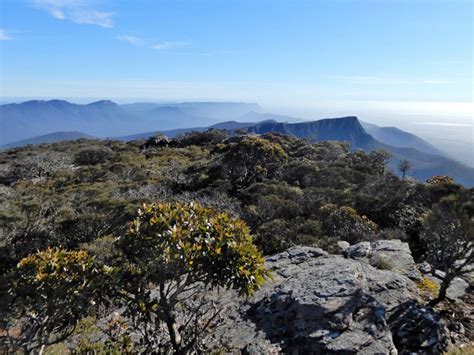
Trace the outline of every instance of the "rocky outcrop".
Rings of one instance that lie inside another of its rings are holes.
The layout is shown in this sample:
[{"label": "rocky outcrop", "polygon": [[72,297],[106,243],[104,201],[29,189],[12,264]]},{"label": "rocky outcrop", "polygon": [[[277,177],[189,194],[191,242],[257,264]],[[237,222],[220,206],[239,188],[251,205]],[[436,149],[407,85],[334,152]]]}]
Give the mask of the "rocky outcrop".
[{"label": "rocky outcrop", "polygon": [[[412,351],[436,353],[445,346],[446,340],[444,323],[433,315],[433,311],[419,306],[420,297],[415,281],[410,278],[416,268],[407,246],[399,240],[353,246],[347,253],[348,257],[328,254],[320,249],[307,247],[297,247],[267,258],[267,266],[273,271],[273,278],[251,298],[237,304],[228,292],[219,295],[219,301],[223,307],[227,306],[226,321],[214,334],[212,343],[229,352],[259,353],[328,354],[394,354]],[[379,269],[372,265],[374,255],[382,255],[393,262],[391,269]],[[406,329],[410,329],[410,343],[400,341]],[[428,326],[424,329],[416,331],[416,323],[424,321]]]},{"label": "rocky outcrop", "polygon": [[344,251],[344,255],[350,258],[363,261],[370,264],[376,268],[390,270],[406,276],[414,280],[418,280],[421,278],[421,274],[416,266],[410,250],[408,244],[400,241],[401,240],[379,240],[381,241],[369,242],[362,242],[351,246]]},{"label": "rocky outcrop", "polygon": [[[267,258],[267,266],[272,272],[272,279],[267,282],[251,297],[243,300],[233,291],[220,289],[207,294],[217,308],[221,310],[222,323],[206,337],[202,349],[211,352],[237,354],[267,354],[288,353],[295,354],[442,354],[452,341],[469,339],[471,319],[458,310],[460,321],[444,322],[440,313],[425,305],[426,301],[419,292],[418,285],[420,276],[406,244],[396,240],[369,243],[361,243],[346,248],[345,255],[332,255],[318,248],[304,247],[294,247],[284,252]],[[99,334],[95,338],[102,342],[106,337]],[[384,262],[380,262],[380,257],[384,257]]]},{"label": "rocky outcrop", "polygon": [[153,137],[149,137],[144,144],[140,146],[140,149],[158,148],[163,147],[170,145],[171,141],[165,136],[157,136]]}]

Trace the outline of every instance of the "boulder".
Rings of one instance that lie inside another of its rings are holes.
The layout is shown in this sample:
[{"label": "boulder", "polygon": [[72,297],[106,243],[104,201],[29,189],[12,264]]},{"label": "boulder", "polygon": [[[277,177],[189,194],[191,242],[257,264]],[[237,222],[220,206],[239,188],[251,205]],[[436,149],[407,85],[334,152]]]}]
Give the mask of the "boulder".
[{"label": "boulder", "polygon": [[341,253],[343,253],[350,247],[350,243],[349,243],[346,241],[339,241],[338,240],[337,245]]},{"label": "boulder", "polygon": [[221,293],[218,298],[221,306],[227,309],[224,324],[216,330],[213,341],[230,352],[263,353],[285,352],[296,354],[316,353],[373,354],[396,354],[397,350],[392,337],[392,332],[387,321],[393,309],[403,303],[419,299],[418,291],[415,283],[406,276],[390,270],[379,270],[364,262],[336,255],[330,255],[320,249],[307,247],[295,247],[287,251],[267,258],[267,267],[273,271],[273,279],[265,284],[253,297],[235,306],[235,299],[228,294],[225,296]]},{"label": "boulder", "polygon": [[370,257],[372,251],[371,244],[370,242],[361,242],[347,248],[345,251],[344,255],[349,258],[357,259],[366,257],[366,258]]},{"label": "boulder", "polygon": [[457,301],[467,293],[470,287],[468,282],[461,278],[457,277],[451,283],[447,290],[446,294],[448,299],[453,301]]},{"label": "boulder", "polygon": [[418,265],[418,270],[423,274],[430,274],[432,272],[432,268],[430,264],[427,262],[425,261],[419,264]]},{"label": "boulder", "polygon": [[439,315],[432,308],[420,306],[415,301],[409,301],[399,305],[392,311],[388,321],[390,327],[393,335],[393,339],[397,348],[401,354],[443,354],[450,345],[449,331]]},{"label": "boulder", "polygon": [[149,137],[146,141],[140,148],[143,149],[156,148],[169,146],[171,142],[166,136],[156,136],[154,137]]},{"label": "boulder", "polygon": [[346,249],[344,255],[349,258],[356,259],[364,259],[362,261],[369,263],[377,269],[388,270],[403,274],[411,279],[418,280],[422,277],[415,263],[410,250],[408,244],[399,240],[378,240],[380,241],[368,242],[363,242],[353,245]]}]

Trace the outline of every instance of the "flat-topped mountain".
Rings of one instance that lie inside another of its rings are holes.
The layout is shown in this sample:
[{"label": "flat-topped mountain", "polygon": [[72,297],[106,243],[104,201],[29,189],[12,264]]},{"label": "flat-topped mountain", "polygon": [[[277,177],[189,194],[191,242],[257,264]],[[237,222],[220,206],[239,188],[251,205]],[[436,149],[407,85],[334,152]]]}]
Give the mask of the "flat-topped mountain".
[{"label": "flat-topped mountain", "polygon": [[330,119],[324,119],[316,121],[297,123],[265,122],[252,126],[247,129],[248,133],[262,134],[274,132],[291,135],[300,138],[306,138],[312,141],[321,141],[328,140],[345,141],[349,142],[354,149],[358,148],[366,150],[371,150],[377,147],[378,144],[373,137],[366,132],[358,120],[355,116]]}]

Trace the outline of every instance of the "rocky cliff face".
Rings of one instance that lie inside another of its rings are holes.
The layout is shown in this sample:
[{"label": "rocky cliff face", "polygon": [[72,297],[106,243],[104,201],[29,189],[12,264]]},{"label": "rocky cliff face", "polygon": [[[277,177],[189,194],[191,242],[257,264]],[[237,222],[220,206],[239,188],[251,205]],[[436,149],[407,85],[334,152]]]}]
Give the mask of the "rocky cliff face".
[{"label": "rocky cliff face", "polygon": [[273,278],[250,299],[237,303],[230,292],[220,293],[217,299],[227,310],[224,324],[214,334],[212,343],[229,352],[258,354],[262,353],[323,354],[391,354],[415,352],[424,353],[441,353],[448,344],[448,329],[433,309],[422,307],[424,303],[417,284],[423,277],[416,267],[407,245],[396,240],[371,243],[362,243],[346,249],[345,256],[328,254],[320,249],[307,247],[295,247],[285,252],[268,258],[267,265],[273,272]]},{"label": "rocky cliff face", "polygon": [[363,149],[369,151],[381,147],[381,144],[366,132],[356,117],[352,116],[343,118],[325,119],[311,122],[293,123],[271,122],[264,122],[247,128],[248,133],[263,134],[272,132],[276,132],[289,135],[300,138],[306,138],[315,141],[333,140],[340,141],[348,141],[351,145],[352,149]]}]

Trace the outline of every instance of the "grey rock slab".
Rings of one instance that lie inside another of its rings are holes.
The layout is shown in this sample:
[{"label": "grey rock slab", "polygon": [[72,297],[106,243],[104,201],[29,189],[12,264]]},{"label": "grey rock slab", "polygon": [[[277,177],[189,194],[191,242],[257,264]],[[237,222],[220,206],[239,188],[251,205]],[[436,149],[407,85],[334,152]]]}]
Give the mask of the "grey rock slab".
[{"label": "grey rock slab", "polygon": [[395,354],[396,350],[389,327],[386,320],[391,309],[404,302],[419,298],[415,283],[404,275],[390,270],[379,270],[362,261],[335,255],[330,255],[319,249],[307,247],[295,247],[283,253],[266,258],[266,266],[273,271],[273,280],[269,281],[251,298],[241,303],[239,307],[233,309],[234,315],[227,314],[228,322],[224,322],[223,326],[217,330],[216,341],[226,344],[226,348],[234,351],[258,349],[263,353],[281,350],[286,353],[302,354],[311,353],[328,353]]}]

